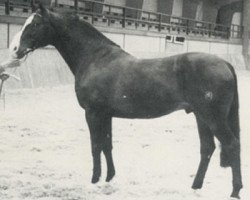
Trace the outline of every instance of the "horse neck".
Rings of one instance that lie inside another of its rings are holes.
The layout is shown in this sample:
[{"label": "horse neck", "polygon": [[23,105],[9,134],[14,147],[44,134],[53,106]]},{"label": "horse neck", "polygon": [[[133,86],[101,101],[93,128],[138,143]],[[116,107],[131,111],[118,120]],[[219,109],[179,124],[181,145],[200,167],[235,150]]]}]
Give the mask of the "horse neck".
[{"label": "horse neck", "polygon": [[114,45],[117,49],[118,47],[99,32],[89,25],[84,22],[75,19],[68,21],[63,18],[56,17],[52,23],[56,31],[56,34],[54,38],[54,45],[66,62],[74,75],[80,70],[78,67],[85,68],[81,70],[87,70],[88,65],[95,59],[95,55],[97,56],[96,52],[102,51],[102,54],[105,54],[105,52],[111,49],[106,47]]}]

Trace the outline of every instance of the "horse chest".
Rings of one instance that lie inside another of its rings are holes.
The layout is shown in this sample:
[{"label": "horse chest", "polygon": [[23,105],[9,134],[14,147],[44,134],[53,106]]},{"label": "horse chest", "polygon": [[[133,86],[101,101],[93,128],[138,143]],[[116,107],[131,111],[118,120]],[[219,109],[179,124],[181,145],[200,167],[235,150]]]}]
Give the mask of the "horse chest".
[{"label": "horse chest", "polygon": [[105,94],[106,94],[108,89],[103,86],[104,87],[100,87],[96,82],[87,82],[83,84],[77,83],[75,85],[75,89],[78,101],[80,105],[84,108],[92,106],[92,107],[99,106],[103,106],[107,105],[107,99]]}]

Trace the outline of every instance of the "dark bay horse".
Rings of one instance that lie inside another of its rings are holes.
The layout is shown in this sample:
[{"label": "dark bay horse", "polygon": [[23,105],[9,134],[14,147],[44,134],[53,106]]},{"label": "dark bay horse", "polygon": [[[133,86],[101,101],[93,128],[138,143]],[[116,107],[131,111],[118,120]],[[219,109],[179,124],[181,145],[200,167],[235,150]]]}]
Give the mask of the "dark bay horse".
[{"label": "dark bay horse", "polygon": [[115,170],[112,157],[112,117],[129,118],[140,118],[147,119],[159,117],[183,108],[188,113],[193,112],[196,118],[200,140],[200,148],[201,158],[197,173],[192,186],[195,189],[201,188],[210,160],[215,148],[214,136],[221,142],[221,167],[232,167],[233,185],[232,197],[239,198],[239,192],[242,187],[241,174],[238,102],[238,96],[236,75],[232,66],[224,60],[212,55],[201,53],[188,53],[166,58],[152,59],[138,59],[127,53],[89,24],[81,20],[75,15],[55,13],[46,9],[41,5],[39,9],[29,17],[21,30],[15,37],[10,48],[13,59],[20,59],[35,49],[49,45],[53,45],[60,53],[68,65],[75,77],[75,90],[80,106],[85,109],[86,119],[90,130],[93,160],[93,170],[92,183],[98,182],[101,174],[100,155],[104,153],[107,163],[107,176],[106,181],[110,181],[115,174]]}]

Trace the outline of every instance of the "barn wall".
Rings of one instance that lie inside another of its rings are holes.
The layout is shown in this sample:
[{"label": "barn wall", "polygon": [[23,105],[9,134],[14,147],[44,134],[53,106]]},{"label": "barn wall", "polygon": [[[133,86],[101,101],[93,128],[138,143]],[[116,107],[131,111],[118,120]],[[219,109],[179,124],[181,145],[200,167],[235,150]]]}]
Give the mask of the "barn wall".
[{"label": "barn wall", "polygon": [[218,8],[210,1],[204,1],[203,8],[203,19],[201,20],[209,22],[216,23],[216,20],[218,12]]},{"label": "barn wall", "polygon": [[218,10],[217,23],[219,23],[223,24],[227,26],[231,24],[232,22],[232,20],[234,13],[239,12],[243,11],[242,10],[242,3],[238,2],[237,2],[223,6]]},{"label": "barn wall", "polygon": [[199,1],[188,0],[184,0],[183,3],[183,7],[182,16],[186,18],[195,19],[196,15],[197,7],[199,3]]},{"label": "barn wall", "polygon": [[123,6],[127,5],[126,4],[126,0],[105,0],[104,3],[116,5]]},{"label": "barn wall", "polygon": [[243,14],[242,18],[243,24],[245,28],[244,27],[243,38],[243,55],[244,53],[246,63],[248,63],[248,70],[250,70],[250,44],[249,40],[250,36],[250,0],[243,0]]},{"label": "barn wall", "polygon": [[8,35],[7,30],[7,24],[1,24],[0,22],[0,34],[1,32],[0,41],[0,49],[8,47],[7,46],[7,39]]},{"label": "barn wall", "polygon": [[181,17],[183,14],[183,6],[185,5],[184,2],[186,1],[182,0],[174,0],[173,3],[173,7],[171,15],[172,13],[172,15]]},{"label": "barn wall", "polygon": [[158,0],[158,12],[164,13],[170,15],[172,14],[173,4],[174,0]]},{"label": "barn wall", "polygon": [[144,0],[143,4],[142,9],[148,11],[157,12],[157,3],[159,3],[155,0]]},{"label": "barn wall", "polygon": [[[0,39],[0,49],[7,48],[8,46],[8,25],[6,24],[1,24],[0,22],[0,34],[1,32]],[[11,42],[14,36],[21,28],[21,26],[20,25],[10,24],[9,27],[9,39]]]}]

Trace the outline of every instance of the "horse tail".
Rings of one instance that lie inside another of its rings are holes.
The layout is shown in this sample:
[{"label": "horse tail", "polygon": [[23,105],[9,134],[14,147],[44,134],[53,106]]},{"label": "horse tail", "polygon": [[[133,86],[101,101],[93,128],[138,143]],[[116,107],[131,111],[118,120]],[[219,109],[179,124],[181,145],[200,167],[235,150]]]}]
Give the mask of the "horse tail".
[{"label": "horse tail", "polygon": [[[235,137],[238,141],[239,146],[238,150],[240,151],[240,131],[239,112],[239,105],[238,88],[237,79],[235,71],[233,67],[230,63],[227,63],[227,64],[233,75],[235,83],[234,92],[234,96],[228,116],[228,124]],[[228,154],[224,148],[222,148],[221,152],[221,156],[220,165],[223,167],[229,167],[231,162],[230,161],[230,157],[232,156],[228,156]]]}]

